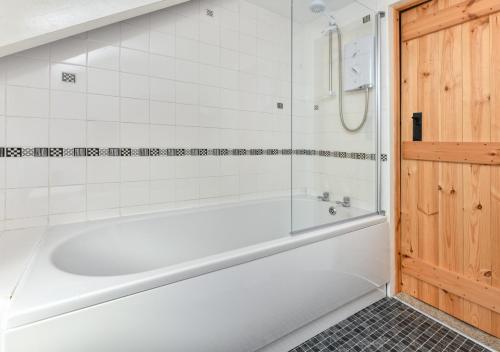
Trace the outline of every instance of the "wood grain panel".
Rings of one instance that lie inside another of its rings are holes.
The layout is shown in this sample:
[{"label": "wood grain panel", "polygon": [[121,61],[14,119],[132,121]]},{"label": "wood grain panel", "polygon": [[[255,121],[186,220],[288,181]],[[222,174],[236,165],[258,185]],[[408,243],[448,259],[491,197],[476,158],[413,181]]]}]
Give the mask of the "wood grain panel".
[{"label": "wood grain panel", "polygon": [[[445,142],[462,141],[462,131],[463,122],[462,105],[462,31],[461,26],[455,26],[439,32],[438,50],[440,51],[440,68],[439,141]],[[462,166],[451,163],[439,163],[439,217],[438,221],[439,245],[439,266],[454,272],[463,273],[463,187]],[[439,308],[444,311],[461,319],[463,318],[463,298],[441,288],[439,292]],[[443,0],[438,3],[440,9],[454,5],[458,1],[448,0]]]},{"label": "wood grain panel", "polygon": [[[490,34],[489,17],[485,17],[462,24],[463,55],[463,141],[491,141],[490,88]],[[473,165],[463,165],[464,189],[464,275],[469,278],[487,284],[491,284],[490,202],[491,178],[489,166]],[[465,300],[464,305],[464,320],[486,331],[492,331],[492,315],[490,310]]]},{"label": "wood grain panel", "polygon": [[435,10],[435,2],[431,0],[430,5],[425,4],[418,7],[416,13],[418,15],[418,9],[426,7],[427,16],[419,16],[412,21],[405,22],[401,32],[403,41],[410,40],[457,25],[468,22],[472,19],[490,15],[492,13],[500,11],[500,1],[496,0],[466,0],[457,4],[441,9]]},{"label": "wood grain panel", "polygon": [[405,257],[402,261],[403,272],[408,275],[412,276],[452,293],[478,305],[485,309],[500,313],[500,289],[491,286],[483,283],[479,283],[463,275],[460,275],[448,270],[437,267],[415,258]]},{"label": "wood grain panel", "polygon": [[[464,269],[463,264],[464,235],[463,226],[463,170],[461,165],[446,163],[441,163],[439,175],[439,225],[438,229],[439,237],[439,266],[451,271],[459,273],[463,273]],[[439,308],[444,311],[457,317],[463,320],[463,299],[448,291],[440,290],[439,295]]]},{"label": "wood grain panel", "polygon": [[[401,209],[401,252],[418,257],[418,221],[417,200],[418,184],[417,161],[407,161],[401,160],[401,200],[402,204]],[[401,70],[401,136],[402,140],[412,140],[412,112],[416,111],[418,103],[418,50],[419,44],[418,40],[405,42],[402,46],[401,51],[402,72]],[[403,274],[401,276],[401,287],[403,291],[414,296],[418,295],[418,280]]]},{"label": "wood grain panel", "polygon": [[[491,215],[492,213],[491,222],[491,250],[493,254],[492,257],[492,280],[491,282],[494,287],[500,288],[500,214],[500,166],[491,167]],[[500,337],[500,313],[493,313],[492,318],[492,333],[496,336]]]},{"label": "wood grain panel", "polygon": [[463,141],[470,141],[477,142],[481,141],[490,142],[490,69],[490,39],[489,18],[485,17],[480,19],[468,22],[462,25],[463,51],[463,79],[465,84],[463,86]]},{"label": "wood grain panel", "polygon": [[[488,166],[475,165],[467,165],[463,167],[464,191],[464,275],[469,279],[487,284],[491,284],[491,264],[490,229],[490,192],[491,184],[490,171]],[[487,331],[491,331],[491,314],[488,310],[473,303],[466,301],[464,304],[464,320],[471,324]]]},{"label": "wood grain panel", "polygon": [[412,160],[421,160],[451,162],[472,164],[493,165],[500,165],[500,142],[492,143],[460,142],[403,142],[402,151],[403,159]]},{"label": "wood grain panel", "polygon": [[[491,142],[500,142],[500,48],[500,14],[490,15],[490,21],[491,73],[491,100]],[[492,285],[500,289],[500,216],[493,215],[491,219],[492,265]],[[500,214],[500,166],[491,167],[491,214]],[[492,313],[492,333],[497,336],[500,336],[500,313]]]},{"label": "wood grain panel", "polygon": [[[439,33],[434,33],[417,39],[419,43],[418,62],[418,108],[426,118],[422,120],[423,135],[423,141],[432,141],[439,138],[439,94],[435,93],[439,91],[440,79],[440,61],[439,52],[436,48],[436,44],[439,40]],[[439,196],[438,191],[439,169],[438,163],[430,161],[418,161],[418,195],[417,199],[418,217],[418,232],[419,250],[418,257],[430,263],[437,264],[439,259],[438,246],[439,241],[438,228]],[[419,282],[419,297],[425,302],[436,306],[439,301],[439,289],[425,282]],[[425,14],[437,10],[437,6],[432,6],[421,12]]]}]

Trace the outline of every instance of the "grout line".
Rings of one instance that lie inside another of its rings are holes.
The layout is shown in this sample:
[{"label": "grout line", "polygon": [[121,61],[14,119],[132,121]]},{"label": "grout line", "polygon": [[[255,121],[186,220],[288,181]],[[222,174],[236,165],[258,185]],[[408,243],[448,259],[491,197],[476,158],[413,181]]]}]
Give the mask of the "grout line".
[{"label": "grout line", "polygon": [[490,347],[479,341],[474,338],[467,335],[463,332],[445,322],[439,320],[428,313],[424,311],[417,307],[416,307],[405,301],[396,296],[395,296],[391,298],[393,298],[424,315],[429,318],[438,323],[446,327],[456,333],[467,339],[472,341],[477,344],[485,348],[489,351],[494,352]]}]

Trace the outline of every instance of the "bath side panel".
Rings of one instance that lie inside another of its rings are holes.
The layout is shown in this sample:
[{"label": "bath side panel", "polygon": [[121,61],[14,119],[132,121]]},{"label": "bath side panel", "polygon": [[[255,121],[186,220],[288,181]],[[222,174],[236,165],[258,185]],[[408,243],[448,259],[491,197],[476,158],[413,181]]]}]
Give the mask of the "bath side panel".
[{"label": "bath side panel", "polygon": [[246,263],[59,316],[6,331],[5,337],[5,352],[96,352],[127,351],[238,352],[254,351],[361,296],[382,286],[389,281],[389,239],[387,224],[384,223]]}]

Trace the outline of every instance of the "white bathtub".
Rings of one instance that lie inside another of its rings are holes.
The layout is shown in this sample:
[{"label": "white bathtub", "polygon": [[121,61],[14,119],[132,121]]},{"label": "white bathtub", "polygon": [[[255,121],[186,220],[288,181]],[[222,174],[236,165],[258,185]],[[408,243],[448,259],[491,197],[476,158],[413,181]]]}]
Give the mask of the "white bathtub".
[{"label": "white bathtub", "polygon": [[[78,224],[52,227],[45,232],[2,317],[3,352],[158,351],[205,351],[229,352],[282,349],[275,341],[294,331],[367,295],[377,298],[383,296],[383,287],[389,280],[389,245],[387,224],[382,216],[372,215],[302,234],[290,235],[290,198],[249,202]],[[295,202],[294,217],[298,219],[314,206],[314,216],[327,212],[330,204],[304,198]],[[331,218],[339,220],[365,214],[360,210],[337,207],[337,214]]]}]

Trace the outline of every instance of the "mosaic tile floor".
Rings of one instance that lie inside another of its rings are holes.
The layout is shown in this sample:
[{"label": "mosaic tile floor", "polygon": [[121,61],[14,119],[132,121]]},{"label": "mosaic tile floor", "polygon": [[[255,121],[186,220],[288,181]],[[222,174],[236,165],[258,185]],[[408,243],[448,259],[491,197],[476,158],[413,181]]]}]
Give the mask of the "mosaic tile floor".
[{"label": "mosaic tile floor", "polygon": [[349,351],[437,351],[441,352],[472,351],[489,351],[468,339],[431,319],[395,299],[385,298],[368,307],[334,326],[324,331],[291,350],[290,352]]}]

